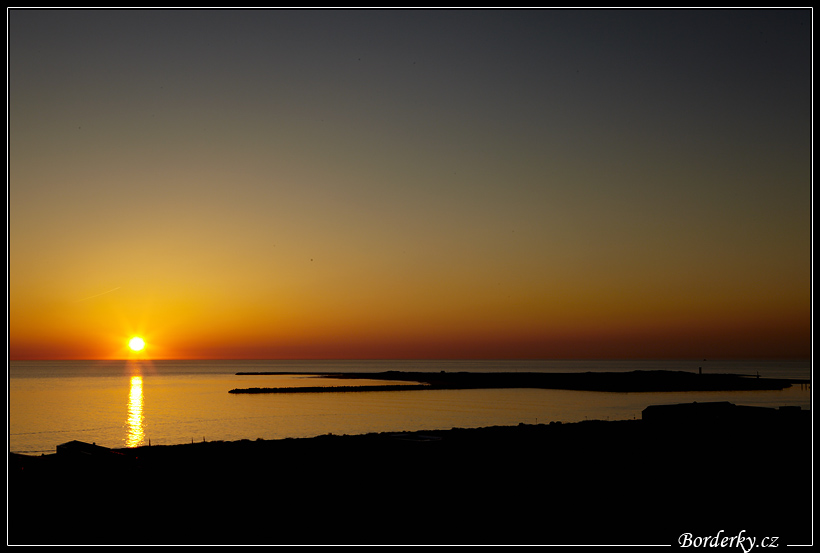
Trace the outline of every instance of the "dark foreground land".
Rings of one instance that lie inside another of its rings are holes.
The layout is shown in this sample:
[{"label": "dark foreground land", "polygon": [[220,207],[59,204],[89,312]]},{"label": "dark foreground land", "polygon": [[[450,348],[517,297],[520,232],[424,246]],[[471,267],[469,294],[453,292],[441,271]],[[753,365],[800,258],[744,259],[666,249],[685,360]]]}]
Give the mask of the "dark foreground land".
[{"label": "dark foreground land", "polygon": [[777,545],[811,543],[811,423],[809,410],[740,409],[728,404],[689,405],[679,410],[647,409],[642,420],[550,424],[276,440],[200,443],[115,450],[64,447],[62,453],[39,457],[9,456],[9,544],[677,544],[680,535],[733,537],[778,538]]}]

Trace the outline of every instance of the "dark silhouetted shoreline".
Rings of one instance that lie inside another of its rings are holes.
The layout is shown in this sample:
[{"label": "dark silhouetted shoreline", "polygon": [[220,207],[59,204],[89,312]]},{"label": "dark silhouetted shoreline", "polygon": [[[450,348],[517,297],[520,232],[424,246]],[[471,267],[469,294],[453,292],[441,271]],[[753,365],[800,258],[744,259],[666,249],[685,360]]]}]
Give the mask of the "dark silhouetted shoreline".
[{"label": "dark silhouetted shoreline", "polygon": [[112,450],[76,443],[65,444],[61,453],[37,457],[10,454],[9,489],[9,544],[674,544],[681,534],[716,535],[779,536],[779,545],[811,543],[811,412],[798,409],[747,408],[721,403],[647,409],[643,420],[564,423],[306,438],[160,445]]},{"label": "dark silhouetted shoreline", "polygon": [[[632,392],[780,390],[804,381],[781,379],[761,378],[732,374],[704,374],[681,371],[645,371],[637,370],[626,372],[544,373],[530,372],[505,372],[489,373],[467,372],[419,372],[389,371],[373,373],[310,373],[314,376],[331,377],[335,379],[359,379],[416,382],[420,385],[391,385],[290,387],[233,389],[228,393],[291,393],[352,392],[446,389],[533,388],[574,390],[582,391]],[[240,372],[236,375],[294,375],[309,376],[304,373],[282,372]]]}]

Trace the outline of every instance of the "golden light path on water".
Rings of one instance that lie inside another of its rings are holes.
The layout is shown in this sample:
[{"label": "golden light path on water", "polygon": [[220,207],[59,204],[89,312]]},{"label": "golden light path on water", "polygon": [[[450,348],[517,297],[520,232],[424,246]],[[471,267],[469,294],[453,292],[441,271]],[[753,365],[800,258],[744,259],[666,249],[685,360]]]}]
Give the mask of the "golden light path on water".
[{"label": "golden light path on water", "polygon": [[126,447],[132,447],[142,445],[144,438],[144,415],[143,411],[144,401],[142,376],[136,375],[131,377],[130,382],[130,389],[128,405],[128,414],[126,422]]}]

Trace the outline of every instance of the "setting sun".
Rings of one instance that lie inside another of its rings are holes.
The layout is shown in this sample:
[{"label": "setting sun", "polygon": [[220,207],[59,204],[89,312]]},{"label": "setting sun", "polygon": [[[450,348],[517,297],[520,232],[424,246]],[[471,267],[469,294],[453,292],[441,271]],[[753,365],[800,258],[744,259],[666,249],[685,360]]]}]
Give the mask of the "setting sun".
[{"label": "setting sun", "polygon": [[139,337],[133,337],[129,342],[130,349],[136,352],[141,351],[145,347],[145,343],[143,339]]}]

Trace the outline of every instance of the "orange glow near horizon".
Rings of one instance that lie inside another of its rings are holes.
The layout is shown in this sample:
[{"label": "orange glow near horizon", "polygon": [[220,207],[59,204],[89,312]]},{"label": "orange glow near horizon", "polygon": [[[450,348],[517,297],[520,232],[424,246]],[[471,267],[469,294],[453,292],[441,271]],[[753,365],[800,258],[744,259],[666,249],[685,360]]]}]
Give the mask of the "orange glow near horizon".
[{"label": "orange glow near horizon", "polygon": [[[564,254],[552,264],[517,257],[500,249],[494,261],[473,255],[453,265],[435,255],[425,267],[421,253],[409,261],[389,253],[380,267],[361,257],[316,257],[314,261],[292,260],[276,273],[253,257],[230,266],[205,268],[205,263],[193,263],[197,278],[192,284],[184,280],[192,268],[179,265],[177,256],[153,255],[153,265],[131,269],[131,280],[120,287],[83,285],[83,266],[75,265],[63,280],[45,283],[33,278],[12,278],[10,285],[9,359],[155,359],[306,358],[652,358],[747,357],[806,358],[811,356],[810,271],[799,271],[804,262],[759,268],[716,257],[706,267],[696,263],[675,269],[624,259],[616,264],[608,255],[599,260],[584,260],[580,271]],[[135,335],[143,339],[146,347],[136,352],[127,345]],[[26,267],[18,253],[11,268]],[[662,253],[673,262],[678,254]],[[788,255],[800,259],[796,249]],[[538,240],[529,245],[537,252]]]},{"label": "orange glow near horizon", "polygon": [[[233,325],[219,329],[207,328],[197,333],[192,321],[187,332],[166,333],[161,347],[151,346],[150,359],[263,359],[472,358],[538,358],[542,359],[601,358],[809,358],[811,338],[808,325],[798,317],[774,317],[760,321],[715,316],[711,319],[692,317],[687,320],[644,320],[598,321],[595,325],[578,322],[572,325],[514,321],[499,321],[493,324],[470,321],[449,321],[431,326],[387,324],[369,327],[363,323],[347,328],[340,322],[333,324],[327,321],[313,329],[296,326],[287,332],[272,326],[267,330]],[[88,338],[84,342],[77,338],[70,342],[55,341],[48,347],[12,347],[10,359],[149,359],[148,345],[138,351],[129,347],[107,351]]]}]

